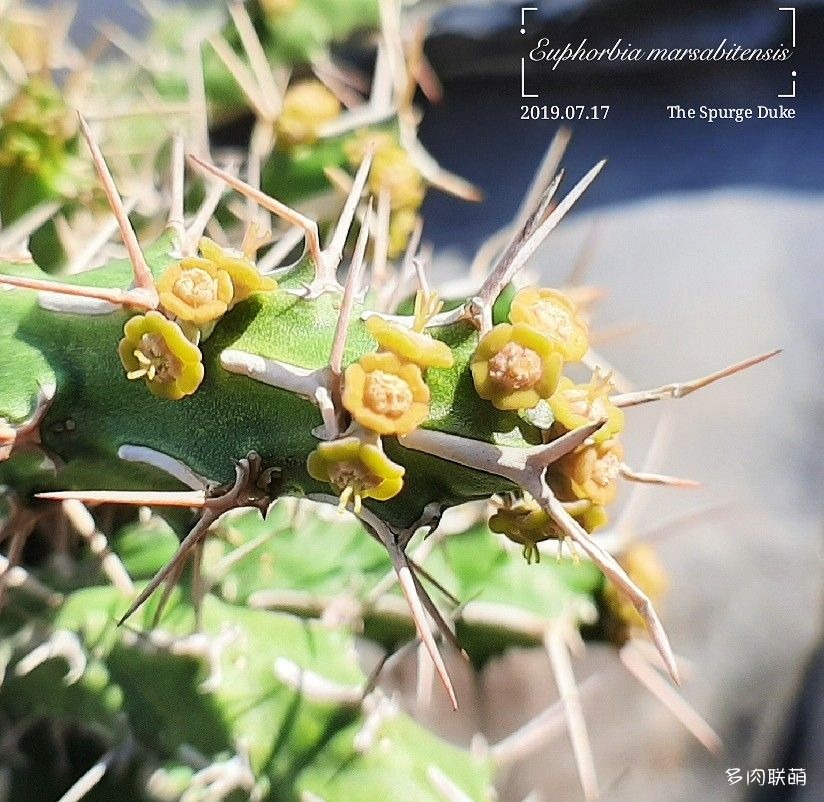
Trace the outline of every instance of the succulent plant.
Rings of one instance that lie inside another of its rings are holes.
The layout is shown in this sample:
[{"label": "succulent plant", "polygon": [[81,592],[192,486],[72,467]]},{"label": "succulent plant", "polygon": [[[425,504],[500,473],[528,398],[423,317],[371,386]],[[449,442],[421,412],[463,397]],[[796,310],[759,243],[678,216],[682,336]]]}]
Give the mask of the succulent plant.
[{"label": "succulent plant", "polygon": [[[356,663],[356,634],[391,651],[420,640],[454,707],[458,703],[438,641],[445,641],[478,668],[511,646],[546,645],[569,719],[579,715],[565,638],[572,632],[620,645],[645,628],[671,677],[678,681],[677,663],[653,604],[664,584],[650,555],[635,549],[615,558],[598,537],[620,480],[679,485],[687,480],[635,471],[626,464],[620,437],[632,406],[684,395],[772,356],[766,353],[692,381],[641,391],[615,389],[613,374],[590,347],[586,310],[575,293],[547,287],[516,287],[520,270],[602,170],[599,162],[556,204],[560,178],[539,178],[479,289],[446,306],[429,284],[417,217],[427,182],[473,193],[432,163],[415,139],[405,72],[387,99],[381,76],[363,126],[355,113],[340,126],[337,99],[315,82],[284,85],[273,107],[260,102],[273,65],[258,56],[305,60],[365,19],[352,2],[326,32],[316,20],[336,17],[325,3],[302,1],[231,7],[234,30],[249,65],[215,49],[256,110],[246,182],[194,149],[188,186],[182,137],[171,146],[171,190],[162,235],[142,246],[97,140],[82,116],[78,125],[128,255],[74,275],[51,277],[34,260],[0,253],[0,482],[7,490],[0,540],[9,542],[0,570],[0,603],[8,602],[0,632],[0,705],[17,759],[4,768],[13,799],[103,798],[126,786],[134,799],[183,800],[248,798],[308,802],[380,798],[440,800],[492,799],[494,771],[514,752],[510,741],[470,752],[442,743],[398,708]],[[49,543],[62,557],[23,567],[26,541],[59,512],[88,546]],[[290,204],[319,188],[319,175],[346,191],[335,217],[319,221]],[[93,758],[41,772],[29,743],[45,737],[64,750],[88,741]],[[15,144],[14,176],[47,169],[56,133],[33,149],[4,127],[0,142]],[[292,265],[273,269],[290,251],[260,232],[271,214],[305,238],[305,251]],[[203,236],[226,187],[245,197],[247,220]],[[585,791],[592,797],[594,771],[583,747],[575,750]],[[447,537],[439,526],[453,507],[469,518]],[[186,202],[205,180],[223,184],[190,209]],[[540,560],[544,541],[557,541],[558,561]],[[287,195],[277,198],[266,179],[272,166]],[[83,505],[102,505],[113,517],[106,526]],[[155,509],[162,517],[123,513],[135,507]],[[402,314],[413,278],[412,309]],[[400,45],[387,35],[383,52]]]}]

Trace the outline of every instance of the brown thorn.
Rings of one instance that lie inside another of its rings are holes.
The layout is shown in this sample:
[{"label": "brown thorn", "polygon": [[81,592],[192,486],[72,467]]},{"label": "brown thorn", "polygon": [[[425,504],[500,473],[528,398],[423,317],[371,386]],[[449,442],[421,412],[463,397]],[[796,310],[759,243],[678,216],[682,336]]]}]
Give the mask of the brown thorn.
[{"label": "brown thorn", "polygon": [[[437,626],[439,630],[458,653],[467,660],[470,660],[467,654],[460,644],[455,633],[449,625],[427,591],[422,584],[417,574],[423,570],[419,567],[414,565],[407,557],[406,561],[410,571],[418,596],[429,614]],[[434,582],[439,589],[443,587]],[[431,581],[431,577],[427,576],[428,580]]]},{"label": "brown thorn", "polygon": [[[205,534],[210,526],[219,516],[208,509],[180,544],[178,550],[169,562],[157,572],[150,582],[141,592],[117,622],[118,626],[122,625],[136,610],[140,608],[161,584],[173,575],[177,576],[192,549]],[[168,593],[164,593],[159,610],[156,615],[159,616],[168,598]],[[170,581],[166,587],[170,590],[175,584]]]},{"label": "brown thorn", "polygon": [[20,288],[54,293],[105,301],[113,304],[147,310],[156,309],[158,304],[156,293],[153,300],[146,292],[138,290],[121,290],[105,288],[90,287],[30,278],[4,275],[0,274],[0,283]]},{"label": "brown thorn", "polygon": [[563,126],[557,130],[546,151],[535,175],[520,205],[512,227],[515,232],[522,230],[529,220],[533,217],[535,210],[547,208],[554,193],[546,193],[550,186],[556,182],[561,162],[570,142],[572,132],[570,128]]},{"label": "brown thorn", "polygon": [[674,655],[664,628],[649,598],[633,581],[613,557],[592,540],[586,531],[569,514],[547,485],[542,477],[540,482],[525,483],[525,489],[532,494],[541,506],[596,565],[613,584],[617,590],[629,600],[644,620],[650,635],[659,651],[671,676],[676,684],[680,684],[678,671]]},{"label": "brown thorn", "polygon": [[80,128],[91,154],[95,169],[113,213],[117,219],[119,230],[133,268],[135,285],[153,298],[155,306],[157,305],[157,295],[154,279],[140,247],[136,236],[112,177],[97,143],[82,114],[78,113]]},{"label": "brown thorn", "polygon": [[610,400],[616,407],[628,407],[669,398],[681,398],[697,390],[707,386],[717,381],[765,361],[782,352],[780,347],[733,364],[716,372],[687,382],[669,384],[650,390],[626,393],[611,396]]},{"label": "brown thorn", "polygon": [[189,154],[189,159],[202,169],[221,179],[225,183],[246,197],[251,198],[261,206],[291,224],[298,226],[304,230],[306,237],[310,254],[316,265],[320,265],[323,261],[323,255],[321,251],[317,223],[311,219],[253,187],[227,172],[193,154]]},{"label": "brown thorn", "polygon": [[208,504],[204,491],[182,491],[160,492],[126,491],[72,491],[38,492],[34,497],[50,500],[64,501],[74,499],[88,504],[109,503],[143,506],[178,507],[191,507],[202,508]]},{"label": "brown thorn", "polygon": [[634,471],[625,465],[621,465],[620,469],[620,473],[623,478],[629,481],[640,483],[693,489],[704,486],[701,482],[694,480],[661,474],[645,472],[638,472]]},{"label": "brown thorn", "polygon": [[410,557],[407,557],[408,562],[416,575],[417,578],[422,578],[432,585],[442,594],[443,594],[450,603],[456,606],[460,606],[460,600],[416,560]]},{"label": "brown thorn", "polygon": [[634,677],[663,705],[668,709],[689,732],[712,754],[718,755],[723,752],[723,741],[703,717],[674,689],[655,671],[646,658],[630,640],[618,651],[621,661]]},{"label": "brown thorn", "polygon": [[331,392],[333,403],[337,409],[341,409],[341,401],[342,389],[341,385],[342,363],[353,305],[359,286],[367,243],[372,213],[372,199],[370,198],[365,217],[360,229],[342,298],[334,335],[330,358],[330,367],[333,385]]},{"label": "brown thorn", "polygon": [[[477,296],[481,303],[488,306],[493,303],[501,291],[525,264],[545,239],[561,221],[602,170],[606,162],[602,160],[586,173],[544,220],[527,235],[525,240],[506,252],[482,286]],[[555,189],[560,179],[557,176],[546,193],[548,194]],[[532,224],[527,222],[525,230]]]},{"label": "brown thorn", "polygon": [[379,525],[376,532],[377,536],[388,552],[397,575],[399,584],[409,607],[419,638],[425,646],[435,667],[441,681],[450,699],[453,709],[457,709],[457,699],[449,675],[427,621],[425,611],[418,593],[412,572],[407,562],[405,554],[395,541],[393,536],[386,526]]}]

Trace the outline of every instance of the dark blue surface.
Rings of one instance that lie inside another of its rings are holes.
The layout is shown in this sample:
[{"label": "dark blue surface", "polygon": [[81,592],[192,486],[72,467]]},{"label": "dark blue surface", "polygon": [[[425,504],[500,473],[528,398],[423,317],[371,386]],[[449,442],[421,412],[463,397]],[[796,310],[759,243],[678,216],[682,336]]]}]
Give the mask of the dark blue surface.
[{"label": "dark blue surface", "polygon": [[[608,119],[573,122],[573,142],[564,160],[569,181],[573,181],[602,157],[610,158],[607,168],[579,205],[578,210],[666,193],[732,186],[781,188],[788,191],[817,192],[824,190],[824,71],[819,60],[824,49],[824,12],[814,7],[798,14],[798,45],[792,59],[784,63],[677,64],[627,73],[626,63],[616,70],[600,61],[590,65],[563,65],[552,73],[547,65],[532,79],[534,88],[552,87],[537,100],[520,99],[520,57],[526,49],[513,50],[510,44],[519,32],[499,31],[498,38],[481,46],[477,41],[448,35],[433,41],[430,55],[439,73],[460,76],[445,82],[447,100],[440,108],[427,110],[421,130],[422,141],[445,166],[477,183],[486,193],[486,203],[473,207],[431,192],[425,210],[428,237],[438,246],[455,246],[470,254],[485,236],[508,221],[558,125],[550,121],[521,121],[521,103],[611,105]],[[783,104],[796,110],[795,120],[706,121],[669,119],[666,105],[739,107]],[[683,15],[676,15],[680,34],[669,37],[679,47],[732,38],[730,16],[714,11],[700,25],[701,10],[693,12],[693,25],[687,25]],[[749,19],[735,18],[733,26],[747,45],[778,45],[788,31],[769,27],[776,15],[763,16],[763,3],[756,3],[757,11]],[[656,16],[646,18],[640,31],[628,17],[609,34],[634,37],[639,47],[661,43],[668,11],[662,8]],[[553,42],[576,41],[591,34],[591,18],[552,32]],[[797,98],[784,101],[776,96],[789,87],[790,68],[798,72]],[[466,77],[467,65],[471,64],[476,76]]]}]

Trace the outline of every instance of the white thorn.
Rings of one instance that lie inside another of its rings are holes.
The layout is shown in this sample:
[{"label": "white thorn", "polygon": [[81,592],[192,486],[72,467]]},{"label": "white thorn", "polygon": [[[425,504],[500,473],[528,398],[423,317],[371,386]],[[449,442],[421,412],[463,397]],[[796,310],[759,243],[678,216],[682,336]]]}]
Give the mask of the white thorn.
[{"label": "white thorn", "polygon": [[193,490],[204,490],[208,484],[208,480],[193,471],[181,461],[154,449],[139,445],[125,444],[119,447],[117,454],[119,458],[126,461],[143,463],[159,469],[175,478]]},{"label": "white thorn", "polygon": [[472,799],[458,786],[439,768],[433,764],[429,764],[426,768],[426,774],[429,781],[437,792],[445,802],[472,802]]},{"label": "white thorn", "polygon": [[760,363],[780,353],[782,349],[778,348],[758,355],[733,364],[713,373],[690,381],[668,384],[655,389],[610,396],[612,403],[619,407],[628,407],[668,398],[681,398],[710,384]]},{"label": "white thorn", "polygon": [[131,577],[118,556],[109,549],[108,541],[103,533],[99,531],[91,514],[83,504],[75,500],[68,500],[62,503],[64,513],[74,528],[88,543],[92,554],[100,559],[104,572],[118,591],[124,595],[131,596],[135,590]]},{"label": "white thorn", "polygon": [[61,657],[68,663],[68,670],[63,679],[65,685],[72,685],[81,679],[86,669],[87,659],[84,649],[77,635],[70,631],[58,629],[54,631],[46,641],[38,646],[22,658],[15,666],[15,676],[25,676],[50,659]]},{"label": "white thorn", "polygon": [[235,349],[226,349],[221,352],[220,358],[221,366],[229,372],[243,375],[265,384],[292,392],[310,399],[314,399],[318,388],[326,387],[326,369],[310,370]]}]

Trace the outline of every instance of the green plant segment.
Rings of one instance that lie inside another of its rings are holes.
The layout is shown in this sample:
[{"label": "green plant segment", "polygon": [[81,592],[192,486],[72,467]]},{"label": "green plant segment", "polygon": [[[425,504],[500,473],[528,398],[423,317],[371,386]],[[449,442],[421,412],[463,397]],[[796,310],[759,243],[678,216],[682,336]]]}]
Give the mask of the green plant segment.
[{"label": "green plant segment", "polygon": [[[522,286],[520,271],[600,173],[599,162],[560,198],[560,135],[517,218],[488,249],[485,278],[445,305],[433,287],[418,215],[429,185],[478,200],[475,188],[439,168],[418,143],[412,101],[423,55],[415,43],[403,50],[393,3],[286,0],[232,5],[208,35],[179,36],[193,16],[156,10],[152,43],[166,64],[114,69],[110,88],[133,99],[135,75],[150,76],[149,110],[135,123],[97,108],[105,158],[84,116],[69,115],[55,87],[27,74],[3,109],[0,156],[0,502],[0,724],[16,758],[0,766],[14,799],[99,799],[122,798],[185,802],[246,799],[304,802],[386,799],[456,802],[492,800],[494,771],[507,763],[511,742],[466,751],[440,742],[388,699],[357,661],[358,637],[378,646],[388,656],[417,641],[454,707],[458,702],[441,650],[466,658],[475,670],[512,647],[544,645],[557,678],[585,792],[595,798],[568,654],[575,638],[607,640],[615,647],[646,631],[663,669],[678,681],[677,662],[654,607],[665,586],[654,560],[640,550],[609,550],[602,535],[621,481],[683,486],[689,481],[633,470],[620,438],[636,405],[685,395],[770,357],[767,353],[691,381],[638,391],[616,386],[615,374],[592,349],[587,306],[577,289]],[[107,200],[127,257],[110,258],[104,236],[79,273],[52,275],[65,254],[38,219],[21,236],[7,227],[47,203],[86,215],[93,192]],[[369,100],[332,70],[327,47],[381,20],[383,31]],[[243,174],[209,151],[209,130],[243,102],[255,113]],[[195,106],[201,130],[189,138],[156,124],[164,102]],[[42,771],[34,744],[46,738],[68,756]],[[106,67],[90,81],[93,102],[107,106]],[[169,161],[168,193],[157,192],[155,168]],[[141,190],[125,203],[118,190],[140,176]],[[85,760],[70,752],[73,743],[87,744]],[[175,57],[199,73],[181,76]],[[37,544],[51,525],[45,558]]]}]

